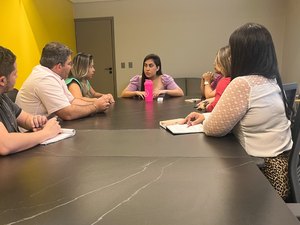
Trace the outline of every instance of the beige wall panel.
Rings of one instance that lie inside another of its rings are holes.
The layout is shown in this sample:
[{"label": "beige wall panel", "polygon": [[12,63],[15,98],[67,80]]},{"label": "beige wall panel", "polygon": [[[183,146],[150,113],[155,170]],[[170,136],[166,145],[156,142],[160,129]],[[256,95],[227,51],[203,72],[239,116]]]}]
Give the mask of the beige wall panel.
[{"label": "beige wall panel", "polygon": [[[286,21],[286,4],[284,0],[231,0],[227,1],[217,0],[206,1],[196,0],[153,0],[149,1],[143,0],[123,0],[119,1],[105,2],[83,4],[74,4],[74,12],[75,18],[105,17],[114,16],[116,59],[116,66],[118,95],[125,88],[129,80],[133,75],[141,73],[142,67],[142,61],[145,55],[149,53],[155,53],[161,56],[163,71],[175,77],[197,77],[207,70],[213,70],[212,66],[216,52],[221,47],[227,44],[230,35],[235,28],[247,22],[257,22],[266,26],[272,34],[276,47],[280,68],[281,66],[284,41],[284,33]],[[121,70],[121,62],[126,62],[126,68]],[[128,68],[128,62],[133,62],[133,68]]]},{"label": "beige wall panel", "polygon": [[287,16],[287,20],[285,34],[285,41],[283,55],[283,65],[282,74],[284,78],[284,82],[296,82],[300,85],[300,76],[299,72],[300,60],[300,16],[299,12],[300,8],[300,0],[289,0],[286,2],[287,6],[287,10],[286,14]]}]

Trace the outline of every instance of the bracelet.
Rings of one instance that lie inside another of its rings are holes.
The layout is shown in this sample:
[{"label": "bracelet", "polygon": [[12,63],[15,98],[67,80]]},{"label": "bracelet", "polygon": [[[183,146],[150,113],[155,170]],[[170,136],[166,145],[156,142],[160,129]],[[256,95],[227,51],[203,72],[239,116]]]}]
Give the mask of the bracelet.
[{"label": "bracelet", "polygon": [[91,104],[95,107],[96,113],[98,113],[98,110],[96,105],[94,104],[96,103]]}]

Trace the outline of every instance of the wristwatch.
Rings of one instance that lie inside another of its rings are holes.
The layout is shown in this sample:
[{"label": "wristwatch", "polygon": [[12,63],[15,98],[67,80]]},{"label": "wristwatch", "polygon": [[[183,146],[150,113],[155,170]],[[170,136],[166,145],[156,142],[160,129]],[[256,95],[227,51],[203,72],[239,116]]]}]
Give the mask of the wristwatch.
[{"label": "wristwatch", "polygon": [[210,83],[208,81],[204,81],[204,85],[209,85]]}]

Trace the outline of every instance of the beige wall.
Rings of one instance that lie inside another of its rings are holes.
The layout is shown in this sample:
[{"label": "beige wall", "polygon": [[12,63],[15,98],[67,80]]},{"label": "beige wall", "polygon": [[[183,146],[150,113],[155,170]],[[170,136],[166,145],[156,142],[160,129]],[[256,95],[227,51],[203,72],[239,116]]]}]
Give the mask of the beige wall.
[{"label": "beige wall", "polygon": [[[153,0],[149,1],[143,0],[122,0],[118,1],[93,3],[85,4],[74,4],[74,14],[75,18],[88,18],[113,16],[114,18],[117,76],[117,83],[118,95],[125,88],[129,80],[133,75],[141,73],[142,67],[142,61],[145,55],[149,53],[155,53],[161,56],[163,71],[175,77],[197,77],[204,72],[208,70],[213,70],[212,66],[216,51],[221,47],[227,44],[230,35],[235,28],[247,22],[257,22],[266,26],[272,33],[276,48],[280,67],[282,62],[286,22],[286,0],[227,0],[229,1],[215,0],[206,1],[200,0]],[[126,66],[129,61],[133,62],[134,67],[131,69],[120,67],[121,62],[126,62]]]},{"label": "beige wall", "polygon": [[297,82],[300,86],[300,28],[300,12],[299,14],[300,6],[300,0],[287,0],[287,21],[285,33],[285,41],[283,55],[283,65],[282,74],[284,78],[284,82]]}]

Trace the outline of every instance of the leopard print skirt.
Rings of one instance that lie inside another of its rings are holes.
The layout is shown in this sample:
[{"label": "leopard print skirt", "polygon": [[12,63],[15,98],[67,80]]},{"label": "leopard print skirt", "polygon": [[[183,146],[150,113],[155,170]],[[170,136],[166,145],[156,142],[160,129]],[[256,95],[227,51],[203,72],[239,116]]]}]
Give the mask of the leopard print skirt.
[{"label": "leopard print skirt", "polygon": [[287,200],[288,197],[290,192],[289,178],[288,175],[288,168],[289,152],[291,151],[287,151],[275,157],[271,157],[263,158],[265,162],[264,166],[261,169],[261,170],[278,193],[283,199],[283,200]]}]

